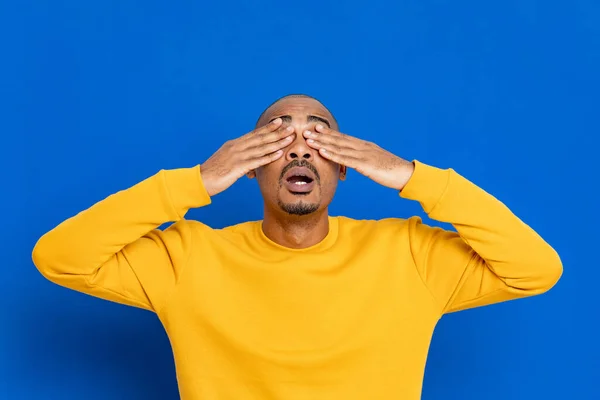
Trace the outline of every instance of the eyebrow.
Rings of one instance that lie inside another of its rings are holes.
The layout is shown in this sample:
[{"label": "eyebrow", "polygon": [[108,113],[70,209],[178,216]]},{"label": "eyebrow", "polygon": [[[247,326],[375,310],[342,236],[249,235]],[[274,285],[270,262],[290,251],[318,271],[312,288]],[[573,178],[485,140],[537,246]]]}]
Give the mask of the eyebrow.
[{"label": "eyebrow", "polygon": [[[331,126],[330,122],[326,119],[325,118],[313,115],[308,115],[307,120],[307,122],[320,122],[324,124],[329,128],[331,128]],[[283,116],[276,117],[271,119],[270,122],[276,119],[277,118],[281,118],[283,122],[291,123],[292,119],[292,117],[288,115],[281,115]]]}]

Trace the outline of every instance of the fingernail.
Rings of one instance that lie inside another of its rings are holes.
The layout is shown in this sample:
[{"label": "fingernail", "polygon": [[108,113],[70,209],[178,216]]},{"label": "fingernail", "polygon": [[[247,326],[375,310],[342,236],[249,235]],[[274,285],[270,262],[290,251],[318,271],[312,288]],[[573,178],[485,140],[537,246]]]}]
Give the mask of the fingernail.
[{"label": "fingernail", "polygon": [[306,134],[304,135],[311,136],[312,134],[313,133],[307,130],[304,132]]},{"label": "fingernail", "polygon": [[289,126],[285,129],[287,130],[285,131],[292,132],[294,128],[292,126]]},{"label": "fingernail", "polygon": [[314,140],[312,139],[308,139],[307,142],[310,143],[314,143]]},{"label": "fingernail", "polygon": [[315,127],[320,130],[324,128],[323,127],[321,124],[319,124]]}]

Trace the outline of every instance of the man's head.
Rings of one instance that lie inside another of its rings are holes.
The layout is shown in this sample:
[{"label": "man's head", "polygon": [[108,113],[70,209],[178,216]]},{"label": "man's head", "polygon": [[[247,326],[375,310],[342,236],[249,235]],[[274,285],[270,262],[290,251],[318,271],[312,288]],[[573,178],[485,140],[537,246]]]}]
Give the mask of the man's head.
[{"label": "man's head", "polygon": [[318,151],[308,146],[302,133],[306,130],[314,131],[316,124],[322,124],[338,130],[338,124],[332,114],[321,102],[314,98],[306,95],[289,95],[279,99],[270,105],[261,115],[256,124],[258,128],[279,117],[283,120],[281,130],[291,125],[294,129],[295,136],[292,143],[284,149],[284,155],[276,161],[250,172],[247,177],[252,178],[256,177],[266,206],[275,212],[282,211],[289,215],[303,216],[326,208],[330,203],[334,195],[339,180],[345,179],[346,168],[321,157]]}]

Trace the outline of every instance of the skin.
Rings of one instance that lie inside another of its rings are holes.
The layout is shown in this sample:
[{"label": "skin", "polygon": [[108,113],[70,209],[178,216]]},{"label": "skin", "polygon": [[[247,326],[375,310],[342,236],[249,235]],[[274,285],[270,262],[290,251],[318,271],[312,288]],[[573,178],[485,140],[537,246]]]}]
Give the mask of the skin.
[{"label": "skin", "polygon": [[[284,149],[283,156],[269,164],[251,171],[246,175],[250,178],[256,178],[264,200],[264,208],[263,231],[268,238],[284,246],[294,248],[304,248],[319,243],[328,233],[328,207],[334,196],[338,182],[346,178],[346,167],[323,157],[316,148],[310,146],[303,135],[305,130],[314,131],[317,124],[329,125],[335,129],[339,128],[330,112],[318,101],[308,98],[286,98],[268,108],[258,123],[259,127],[278,117],[282,117],[282,127],[293,127],[293,142]],[[281,183],[282,172],[287,165],[311,165],[318,175],[315,187],[310,194],[301,196],[290,193]],[[315,117],[322,119],[316,121]]]},{"label": "skin", "polygon": [[[328,220],[328,207],[332,200],[339,181],[345,179],[347,168],[351,168],[384,186],[401,191],[411,178],[414,170],[414,164],[395,155],[373,143],[341,133],[333,117],[323,105],[312,98],[287,97],[269,107],[258,122],[256,129],[236,139],[228,141],[215,153],[199,167],[206,192],[212,197],[225,190],[244,175],[252,179],[257,179],[264,201],[263,233],[273,241],[288,248],[304,248],[312,246],[323,240],[329,231]],[[292,193],[284,186],[283,174],[292,166],[307,166],[317,177],[314,188],[310,193],[300,195]]]}]

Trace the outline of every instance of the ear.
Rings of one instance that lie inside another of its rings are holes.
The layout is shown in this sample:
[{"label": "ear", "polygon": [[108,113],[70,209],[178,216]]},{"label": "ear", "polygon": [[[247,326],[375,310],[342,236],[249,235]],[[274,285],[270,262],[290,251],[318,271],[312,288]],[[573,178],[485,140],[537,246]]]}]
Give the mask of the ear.
[{"label": "ear", "polygon": [[347,170],[346,166],[342,165],[340,165],[340,170],[339,177],[341,181],[345,181],[346,177]]},{"label": "ear", "polygon": [[256,177],[256,173],[255,170],[252,170],[247,173],[246,174],[247,178],[252,179]]}]

